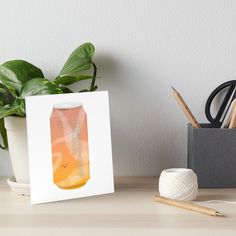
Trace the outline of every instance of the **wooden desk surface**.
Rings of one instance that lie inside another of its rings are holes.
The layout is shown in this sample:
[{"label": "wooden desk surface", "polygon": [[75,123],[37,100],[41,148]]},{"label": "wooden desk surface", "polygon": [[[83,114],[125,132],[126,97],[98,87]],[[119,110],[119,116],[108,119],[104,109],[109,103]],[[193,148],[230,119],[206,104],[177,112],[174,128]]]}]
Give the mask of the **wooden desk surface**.
[{"label": "wooden desk surface", "polygon": [[[9,189],[3,177],[0,182],[0,236],[15,235],[56,235],[81,235],[82,232],[87,235],[136,235],[177,235],[195,235],[199,236],[212,234],[212,236],[221,235],[236,235],[236,204],[222,203],[202,203],[202,205],[212,207],[224,213],[227,217],[213,217],[169,206],[154,202],[153,198],[157,191],[157,178],[151,177],[118,177],[116,180],[116,192],[112,194],[54,203],[31,206],[29,197],[17,195]],[[236,189],[199,189],[198,201],[217,199],[232,201],[236,201]]]}]

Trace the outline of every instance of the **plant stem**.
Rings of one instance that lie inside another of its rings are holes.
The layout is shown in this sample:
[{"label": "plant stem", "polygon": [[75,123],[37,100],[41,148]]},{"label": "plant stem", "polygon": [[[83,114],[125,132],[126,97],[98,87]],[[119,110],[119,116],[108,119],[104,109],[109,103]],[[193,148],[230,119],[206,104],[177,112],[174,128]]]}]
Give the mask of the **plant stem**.
[{"label": "plant stem", "polygon": [[92,62],[93,68],[94,68],[93,77],[90,88],[90,91],[94,91],[95,86],[95,82],[97,73],[97,68],[94,62]]}]

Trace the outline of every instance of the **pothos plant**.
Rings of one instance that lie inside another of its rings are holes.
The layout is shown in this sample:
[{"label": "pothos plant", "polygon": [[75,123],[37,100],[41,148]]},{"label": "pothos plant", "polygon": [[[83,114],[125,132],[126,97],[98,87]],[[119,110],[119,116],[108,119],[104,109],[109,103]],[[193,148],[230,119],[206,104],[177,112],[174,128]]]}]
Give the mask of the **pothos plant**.
[{"label": "pothos plant", "polygon": [[0,147],[5,150],[8,146],[7,135],[4,125],[4,117],[13,116],[24,117],[26,116],[25,109],[25,97],[28,96],[52,94],[73,93],[73,91],[69,88],[67,86],[83,80],[92,80],[89,88],[80,90],[79,92],[95,91],[98,88],[95,82],[97,74],[97,67],[93,61],[93,57],[95,50],[94,46],[90,43],[84,43],[72,52],[57,77],[52,80],[46,79],[41,69],[26,61],[22,60],[16,60],[8,61],[0,65],[0,133],[2,137],[3,143]]}]

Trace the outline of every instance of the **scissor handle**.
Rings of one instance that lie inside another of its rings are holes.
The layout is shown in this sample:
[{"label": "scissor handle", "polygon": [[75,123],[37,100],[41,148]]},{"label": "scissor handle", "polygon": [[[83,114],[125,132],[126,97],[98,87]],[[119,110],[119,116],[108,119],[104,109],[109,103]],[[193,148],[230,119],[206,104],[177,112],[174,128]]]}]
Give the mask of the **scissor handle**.
[{"label": "scissor handle", "polygon": [[[235,98],[236,94],[235,92],[233,96],[232,97],[232,93],[233,93],[236,86],[236,80],[231,80],[220,85],[211,93],[206,103],[205,110],[205,114],[207,118],[212,124],[216,125],[220,125],[221,121],[220,121],[222,117],[228,103],[231,97],[231,101],[230,102]],[[212,117],[210,110],[211,105],[213,100],[219,92],[226,88],[228,87],[230,87],[229,88],[225,96],[221,105],[220,106],[215,118]]]}]

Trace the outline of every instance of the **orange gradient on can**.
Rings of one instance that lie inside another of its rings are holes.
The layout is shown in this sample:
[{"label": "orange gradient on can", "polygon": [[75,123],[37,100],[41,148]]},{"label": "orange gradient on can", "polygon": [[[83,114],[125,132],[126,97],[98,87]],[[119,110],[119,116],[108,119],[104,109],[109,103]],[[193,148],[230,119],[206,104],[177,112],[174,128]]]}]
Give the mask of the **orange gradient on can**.
[{"label": "orange gradient on can", "polygon": [[88,138],[87,123],[87,116],[85,112],[81,103],[61,103],[53,106],[53,110],[50,119],[51,140],[52,154],[53,178],[54,183],[60,188],[65,189],[73,189],[81,187],[86,184],[86,183],[90,177],[89,164]]}]

